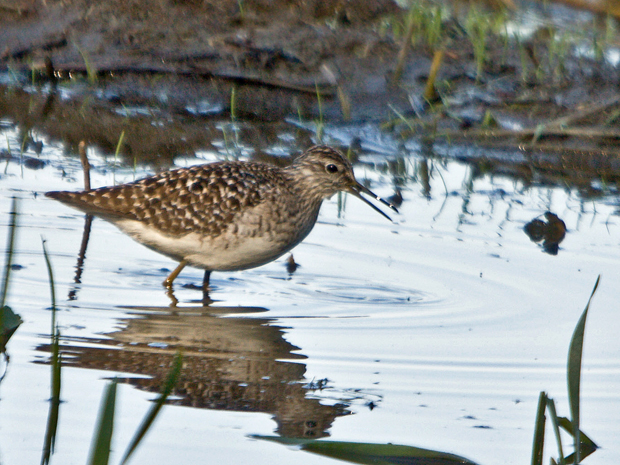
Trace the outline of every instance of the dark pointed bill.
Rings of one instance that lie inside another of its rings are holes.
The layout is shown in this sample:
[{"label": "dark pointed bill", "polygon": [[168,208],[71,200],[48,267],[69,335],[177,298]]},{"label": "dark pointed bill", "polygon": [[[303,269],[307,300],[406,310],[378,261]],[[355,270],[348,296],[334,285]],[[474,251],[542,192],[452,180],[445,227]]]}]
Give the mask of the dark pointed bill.
[{"label": "dark pointed bill", "polygon": [[367,194],[385,205],[397,213],[399,212],[396,207],[382,198],[378,196],[371,191],[369,189],[358,183],[352,187],[351,193],[363,201],[379,213],[390,221],[393,222],[390,216],[389,216],[367,199],[360,194],[362,193]]}]

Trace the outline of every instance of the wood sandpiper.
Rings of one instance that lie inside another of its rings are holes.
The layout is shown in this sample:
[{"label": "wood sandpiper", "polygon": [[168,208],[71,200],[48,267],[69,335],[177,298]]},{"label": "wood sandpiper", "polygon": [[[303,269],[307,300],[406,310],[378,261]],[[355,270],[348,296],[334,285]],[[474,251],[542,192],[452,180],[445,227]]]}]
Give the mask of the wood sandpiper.
[{"label": "wood sandpiper", "polygon": [[341,191],[355,195],[391,221],[390,217],[360,194],[365,193],[397,212],[396,208],[356,181],[351,164],[338,150],[325,146],[314,146],[301,155],[289,166],[282,168],[257,162],[224,161],[163,172],[132,183],[77,192],[58,191],[45,193],[50,197],[82,211],[102,218],[112,223],[139,243],[179,262],[178,266],[162,283],[170,289],[174,280],[186,265],[204,269],[203,291],[207,292],[211,272],[245,270],[269,263],[292,249],[309,234],[316,222],[322,201]]}]

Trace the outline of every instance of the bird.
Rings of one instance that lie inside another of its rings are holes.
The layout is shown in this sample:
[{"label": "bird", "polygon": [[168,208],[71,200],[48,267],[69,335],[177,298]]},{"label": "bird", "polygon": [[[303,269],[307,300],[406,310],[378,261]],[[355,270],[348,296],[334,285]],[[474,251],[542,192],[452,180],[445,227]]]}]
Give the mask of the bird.
[{"label": "bird", "polygon": [[308,149],[287,166],[279,167],[265,163],[249,161],[222,161],[166,171],[130,183],[75,192],[67,191],[46,192],[46,196],[91,215],[99,217],[110,222],[139,243],[180,263],[162,283],[171,290],[173,282],[186,265],[205,270],[202,291],[208,293],[211,272],[246,270],[263,265],[275,260],[292,249],[308,236],[316,222],[322,202],[340,191],[352,194],[363,201],[390,221],[390,217],[361,194],[366,194],[398,213],[397,208],[356,181],[351,163],[339,150],[325,145],[317,145]]}]

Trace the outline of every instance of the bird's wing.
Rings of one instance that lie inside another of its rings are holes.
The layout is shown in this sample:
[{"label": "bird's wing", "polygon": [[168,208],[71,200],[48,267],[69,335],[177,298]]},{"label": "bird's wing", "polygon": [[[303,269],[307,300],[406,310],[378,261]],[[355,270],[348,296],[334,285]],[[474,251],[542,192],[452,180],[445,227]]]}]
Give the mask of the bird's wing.
[{"label": "bird's wing", "polygon": [[273,195],[273,180],[282,175],[277,169],[261,164],[251,163],[221,162],[164,172],[133,183],[78,192],[48,192],[46,195],[85,212],[98,216],[113,222],[124,219],[137,220],[154,227],[166,234],[179,235],[195,232],[204,234],[217,235],[231,223],[239,212],[257,205],[267,198]]}]

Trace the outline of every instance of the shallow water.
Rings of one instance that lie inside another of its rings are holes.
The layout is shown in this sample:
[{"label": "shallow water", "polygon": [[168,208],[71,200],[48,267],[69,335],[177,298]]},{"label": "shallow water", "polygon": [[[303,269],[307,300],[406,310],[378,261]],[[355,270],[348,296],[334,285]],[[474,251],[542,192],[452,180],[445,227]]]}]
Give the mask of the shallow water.
[{"label": "shallow water", "polygon": [[[538,393],[543,390],[556,400],[559,414],[568,416],[565,365],[570,337],[599,274],[603,276],[587,321],[582,374],[581,428],[601,447],[586,463],[613,464],[620,458],[620,340],[617,336],[620,271],[620,223],[617,193],[604,190],[598,198],[583,198],[576,189],[535,183],[527,185],[508,176],[479,173],[472,165],[456,160],[426,160],[412,143],[407,150],[386,136],[363,128],[362,147],[367,150],[355,172],[380,196],[390,197],[397,178],[404,200],[393,225],[354,198],[348,197],[343,210],[336,197],[325,203],[314,231],[292,254],[300,266],[292,275],[286,271],[286,256],[261,268],[235,273],[214,273],[212,279],[214,304],[205,310],[198,302],[201,293],[183,285],[201,283],[202,272],[186,268],[175,284],[179,306],[173,309],[160,283],[175,263],[135,243],[106,222],[95,219],[79,284],[74,282],[85,216],[40,195],[47,190],[78,189],[82,187],[80,163],[57,141],[40,132],[34,135],[44,143],[40,157],[28,150],[23,156],[46,162],[32,170],[20,156],[20,129],[8,118],[2,121],[0,140],[6,140],[15,158],[6,161],[0,181],[0,243],[4,244],[12,195],[21,199],[17,251],[8,304],[25,320],[8,345],[11,361],[1,388],[0,463],[29,464],[40,459],[48,408],[50,307],[48,279],[40,239],[45,237],[54,268],[64,360],[60,425],[53,462],[68,464],[86,461],[101,394],[108,378],[121,378],[113,463],[119,459],[161,383],[175,349],[184,348],[186,366],[173,403],[165,409],[131,463],[239,463],[251,457],[254,463],[337,463],[330,459],[248,437],[276,433],[286,437],[327,437],[339,441],[405,444],[459,454],[481,464],[529,463]],[[569,229],[556,255],[547,254],[522,231],[526,223],[548,211],[556,213]],[[109,153],[90,151],[94,187],[128,181],[148,173],[150,168],[111,167]],[[205,148],[199,158],[185,157],[174,160],[179,167],[223,156]],[[350,140],[349,131],[333,128],[326,133],[330,140]],[[557,456],[550,431],[546,452]]]}]

